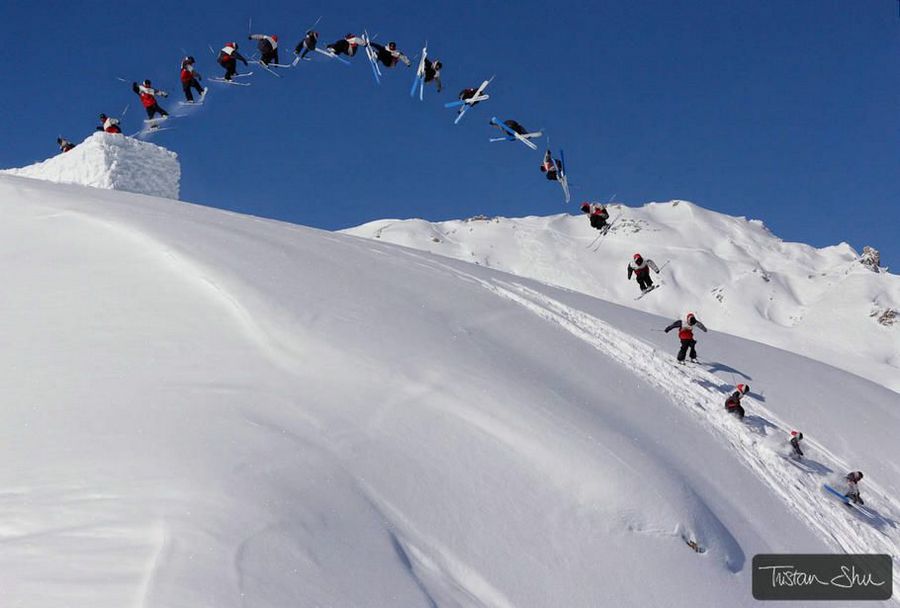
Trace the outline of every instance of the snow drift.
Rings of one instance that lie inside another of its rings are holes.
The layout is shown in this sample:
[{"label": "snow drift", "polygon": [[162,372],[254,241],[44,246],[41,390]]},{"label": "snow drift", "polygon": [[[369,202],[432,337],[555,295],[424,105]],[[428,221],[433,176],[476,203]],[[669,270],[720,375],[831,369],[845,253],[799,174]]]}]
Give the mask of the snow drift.
[{"label": "snow drift", "polygon": [[[401,247],[151,197],[0,176],[0,269],[3,277],[0,442],[0,600],[4,606],[172,607],[397,606],[411,607],[752,606],[749,563],[754,553],[855,551],[900,554],[900,484],[897,395],[876,384],[806,358],[714,331],[701,339],[702,368],[674,364],[674,337],[648,331],[665,319],[479,266]],[[852,468],[864,469],[867,515],[823,496],[820,484]],[[752,384],[746,425],[723,414],[720,404],[734,376]],[[805,431],[809,459],[799,464],[783,457],[790,427]],[[695,553],[683,539],[695,541],[707,552]]]},{"label": "snow drift", "polygon": [[[585,218],[562,215],[510,219],[502,218],[429,222],[422,220],[381,220],[346,230],[350,234],[399,244],[514,273],[671,318],[681,318],[689,309],[697,313],[709,327],[799,353],[856,373],[900,392],[900,276],[886,272],[873,272],[872,252],[862,257],[846,244],[818,249],[805,244],[784,242],[766,229],[762,222],[713,212],[684,201],[652,203],[636,208],[619,205],[611,206],[612,231],[594,247],[587,247],[597,235]],[[662,265],[668,262],[660,275],[651,275],[665,286],[637,301],[638,288],[634,279],[626,281],[626,266],[636,251]]]},{"label": "snow drift", "polygon": [[4,170],[0,172],[53,182],[71,184],[143,194],[178,200],[181,170],[176,153],[157,145],[122,135],[97,132],[68,152],[59,154],[47,160],[22,168]]}]

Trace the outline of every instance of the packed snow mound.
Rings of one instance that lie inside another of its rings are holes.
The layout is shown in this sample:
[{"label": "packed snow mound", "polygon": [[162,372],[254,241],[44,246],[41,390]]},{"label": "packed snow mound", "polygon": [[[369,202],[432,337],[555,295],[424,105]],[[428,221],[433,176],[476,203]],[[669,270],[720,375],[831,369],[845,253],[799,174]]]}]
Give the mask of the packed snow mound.
[{"label": "packed snow mound", "polygon": [[[897,396],[878,384],[790,353],[714,331],[699,338],[703,366],[678,366],[672,357],[677,338],[649,330],[666,319],[498,271],[402,247],[167,200],[0,175],[0,273],[4,278],[0,380],[5,394],[0,416],[0,596],[3,606],[278,608],[286,606],[435,607],[758,606],[751,594],[750,563],[755,553],[900,553],[900,452]],[[822,486],[852,469],[864,470],[865,509],[853,510],[823,493]],[[724,413],[721,403],[735,378],[752,385],[744,424]],[[793,426],[807,436],[805,461],[785,459],[787,432]]]},{"label": "packed snow mound", "polygon": [[[682,200],[634,207],[610,205],[612,231],[591,246],[598,234],[583,216],[557,215],[547,217],[493,218],[431,222],[418,219],[377,221],[343,231],[350,234],[398,244],[513,273],[675,319],[692,310],[711,328],[783,348],[856,373],[900,392],[900,277],[887,271],[873,272],[872,251],[862,257],[846,243],[818,249],[805,244],[784,242],[769,231],[761,221],[719,214]],[[651,277],[663,286],[638,300],[639,290],[635,279],[627,280],[627,265],[637,252],[663,266],[662,273]]]},{"label": "packed snow mound", "polygon": [[177,154],[160,146],[123,135],[97,132],[71,150],[30,166],[0,171],[9,174],[59,183],[72,184],[143,194],[178,200],[181,170]]}]

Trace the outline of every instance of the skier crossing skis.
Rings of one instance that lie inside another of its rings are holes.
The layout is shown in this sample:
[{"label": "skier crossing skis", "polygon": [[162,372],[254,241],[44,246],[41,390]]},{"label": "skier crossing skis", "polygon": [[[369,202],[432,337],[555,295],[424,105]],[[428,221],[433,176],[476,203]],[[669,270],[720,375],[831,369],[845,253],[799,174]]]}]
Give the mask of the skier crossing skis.
[{"label": "skier crossing skis", "polygon": [[411,60],[403,53],[397,49],[396,43],[392,41],[386,45],[382,45],[373,42],[369,42],[369,46],[374,53],[378,61],[386,68],[393,68],[399,63],[404,63],[407,67],[411,67]]},{"label": "skier crossing skis", "polygon": [[518,140],[533,150],[537,150],[537,146],[529,139],[537,139],[542,135],[542,131],[530,132],[518,122],[514,120],[499,121],[495,116],[488,123],[506,133],[506,137],[495,138],[491,138],[489,142],[510,141]]},{"label": "skier crossing skis", "polygon": [[336,57],[343,54],[349,57],[355,56],[357,50],[360,46],[367,47],[367,40],[363,37],[359,37],[352,33],[347,33],[345,37],[325,47],[332,55]]},{"label": "skier crossing skis", "polygon": [[247,39],[258,41],[257,47],[260,53],[260,64],[266,67],[273,65],[279,67],[290,67],[280,65],[278,51],[278,36],[274,34],[270,35],[266,34],[250,34]]},{"label": "skier crossing skis", "polygon": [[296,65],[301,60],[305,59],[307,54],[312,51],[316,51],[319,35],[319,33],[311,29],[307,31],[304,38],[297,45],[294,50],[295,58],[292,65]]},{"label": "skier crossing skis", "polygon": [[459,93],[457,101],[445,103],[445,107],[449,108],[459,106],[456,119],[454,120],[454,124],[458,124],[467,111],[482,101],[485,101],[491,97],[483,92],[494,78],[493,75],[490,79],[486,80],[477,88],[468,88],[464,89]]},{"label": "skier crossing skis", "polygon": [[674,329],[679,329],[678,336],[681,342],[681,346],[677,356],[678,363],[684,364],[685,358],[689,350],[691,362],[696,362],[696,342],[693,332],[695,326],[705,332],[709,331],[691,311],[685,315],[684,319],[678,319],[664,329],[665,334]]},{"label": "skier crossing skis", "polygon": [[593,203],[585,202],[580,206],[581,212],[589,214],[590,226],[602,232],[600,233],[605,235],[611,225],[606,223],[609,218],[609,213],[604,204],[600,203]]}]

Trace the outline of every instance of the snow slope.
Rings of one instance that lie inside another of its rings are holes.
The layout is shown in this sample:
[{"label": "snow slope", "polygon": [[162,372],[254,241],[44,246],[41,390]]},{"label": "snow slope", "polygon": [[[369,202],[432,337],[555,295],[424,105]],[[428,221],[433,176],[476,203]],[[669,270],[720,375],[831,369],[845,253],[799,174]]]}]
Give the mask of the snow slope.
[{"label": "snow slope", "polygon": [[137,193],[178,200],[181,169],[175,153],[157,145],[122,135],[98,132],[93,134],[67,153],[61,153],[49,159],[23,168],[0,170],[4,173],[43,180]]},{"label": "snow slope", "polygon": [[[900,392],[900,277],[885,271],[875,273],[858,262],[860,256],[847,244],[817,249],[804,244],[783,242],[768,231],[760,221],[722,215],[683,201],[651,203],[638,208],[611,206],[611,219],[618,221],[597,246],[588,247],[597,235],[585,218],[566,215],[439,222],[382,220],[350,229],[344,232],[416,248],[525,276],[675,319],[692,310],[711,328],[786,349],[850,371]],[[664,283],[660,290],[635,301],[639,291],[635,280],[627,281],[626,266],[636,251],[666,267],[654,279]]]},{"label": "snow slope", "polygon": [[[280,607],[289,606],[751,606],[749,562],[757,552],[900,551],[900,481],[897,395],[881,386],[809,359],[715,331],[701,337],[702,368],[674,365],[674,336],[651,332],[665,319],[483,267],[396,246],[156,198],[0,175],[0,261],[4,285],[0,373],[5,399],[0,418],[0,606]],[[821,494],[820,484],[852,467],[864,469],[868,514],[857,513]],[[733,378],[751,382],[748,425],[726,417],[720,404]],[[809,437],[809,460],[803,469],[783,457],[788,426],[800,427]],[[683,534],[708,550],[695,554],[682,539]]]}]

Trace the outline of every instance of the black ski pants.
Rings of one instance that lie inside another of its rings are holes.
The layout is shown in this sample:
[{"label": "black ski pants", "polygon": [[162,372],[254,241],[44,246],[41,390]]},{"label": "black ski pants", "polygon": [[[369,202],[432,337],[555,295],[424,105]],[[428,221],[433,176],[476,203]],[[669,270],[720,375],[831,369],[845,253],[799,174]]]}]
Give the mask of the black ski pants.
[{"label": "black ski pants", "polygon": [[198,93],[202,95],[203,89],[195,78],[193,78],[190,80],[182,83],[183,92],[187,101],[192,101],[194,100],[191,89],[195,89]]},{"label": "black ski pants", "polygon": [[734,414],[741,418],[742,420],[745,415],[745,409],[740,405],[735,406],[730,408],[726,406],[726,412]]},{"label": "black ski pants", "polygon": [[590,225],[594,228],[600,230],[606,227],[606,220],[601,217],[597,215],[590,215]]},{"label": "black ski pants", "polygon": [[231,80],[236,73],[237,62],[235,58],[230,58],[230,59],[220,62],[220,64],[226,71],[224,78],[226,80]]},{"label": "black ski pants", "polygon": [[158,113],[162,116],[168,116],[168,113],[157,104],[159,103],[155,103],[150,106],[145,108],[149,119],[153,119],[155,114]]},{"label": "black ski pants", "polygon": [[681,346],[677,356],[677,361],[684,361],[689,350],[690,359],[695,359],[697,355],[696,354],[695,345],[696,347],[696,340],[692,339],[681,339]]},{"label": "black ski pants", "polygon": [[649,271],[646,273],[636,273],[636,278],[640,288],[643,291],[652,287],[653,287],[653,284]]}]

